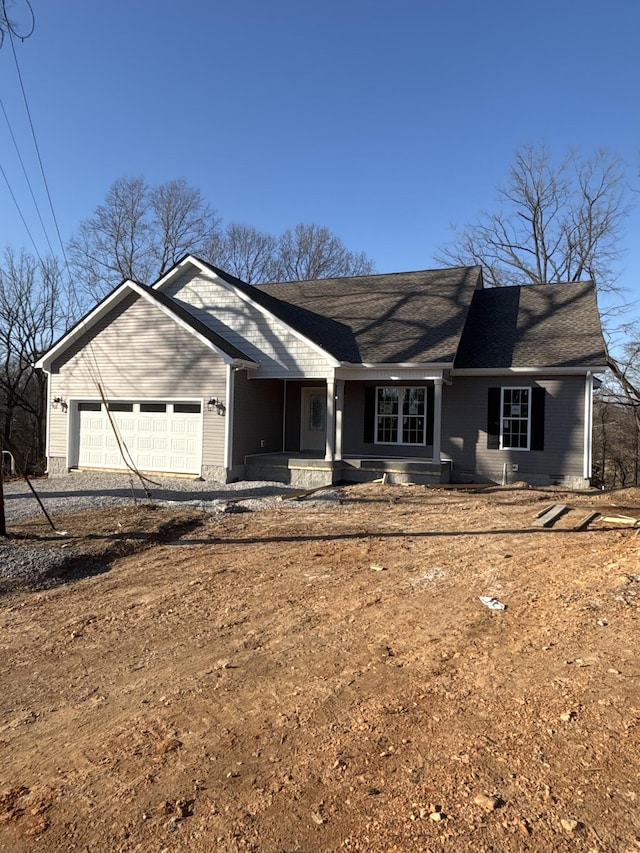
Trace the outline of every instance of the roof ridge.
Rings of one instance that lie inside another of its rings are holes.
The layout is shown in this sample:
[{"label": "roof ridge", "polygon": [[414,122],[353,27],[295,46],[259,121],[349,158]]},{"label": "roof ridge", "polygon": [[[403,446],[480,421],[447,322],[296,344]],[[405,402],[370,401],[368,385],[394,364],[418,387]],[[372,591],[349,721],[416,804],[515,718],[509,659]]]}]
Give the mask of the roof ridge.
[{"label": "roof ridge", "polygon": [[368,273],[352,276],[330,276],[322,278],[297,279],[293,280],[280,280],[257,283],[249,286],[261,289],[266,287],[278,285],[278,286],[311,283],[319,283],[333,281],[355,281],[359,279],[366,279],[386,277],[392,277],[396,278],[413,275],[418,275],[428,273],[452,273],[461,270],[476,270],[481,271],[482,267],[478,264],[472,265],[463,265],[447,267],[425,268],[420,269],[391,272],[384,272]]}]

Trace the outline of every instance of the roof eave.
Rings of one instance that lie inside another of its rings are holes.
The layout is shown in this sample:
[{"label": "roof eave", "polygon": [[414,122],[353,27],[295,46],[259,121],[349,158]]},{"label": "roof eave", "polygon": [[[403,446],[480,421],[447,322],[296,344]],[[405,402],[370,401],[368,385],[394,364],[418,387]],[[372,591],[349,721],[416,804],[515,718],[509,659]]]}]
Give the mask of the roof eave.
[{"label": "roof eave", "polygon": [[129,285],[137,284],[131,280],[125,280],[109,294],[93,309],[74,325],[65,335],[34,363],[34,367],[48,371],[53,361],[62,353],[76,340],[93,326],[125,297],[130,288]]},{"label": "roof eave", "polygon": [[410,369],[449,370],[453,369],[453,362],[404,362],[400,363],[394,362],[366,363],[354,363],[343,361],[338,364],[341,367],[352,369],[370,370],[383,369]]},{"label": "roof eave", "polygon": [[605,365],[576,365],[572,366],[525,366],[509,367],[487,368],[454,368],[452,372],[454,376],[492,376],[522,374],[545,375],[585,375],[589,373],[593,374],[606,372],[609,368]]}]

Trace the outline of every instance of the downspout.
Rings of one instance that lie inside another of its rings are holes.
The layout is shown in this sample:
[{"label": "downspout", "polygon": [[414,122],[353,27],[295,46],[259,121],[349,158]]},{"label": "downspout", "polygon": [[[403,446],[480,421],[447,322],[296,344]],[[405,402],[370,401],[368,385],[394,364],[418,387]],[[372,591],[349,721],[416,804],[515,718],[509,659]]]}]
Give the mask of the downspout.
[{"label": "downspout", "polygon": [[[45,447],[46,468],[45,473],[49,475],[50,439],[51,417],[51,373],[42,367],[42,369],[47,378],[46,409],[45,418],[46,418]],[[66,462],[68,467],[69,461],[69,447],[68,449],[69,436],[67,436],[67,458]]]},{"label": "downspout", "polygon": [[584,479],[590,480],[592,473],[592,444],[593,422],[593,374],[589,370],[585,377],[585,398],[584,403],[585,407],[584,416],[584,430],[583,475]]}]

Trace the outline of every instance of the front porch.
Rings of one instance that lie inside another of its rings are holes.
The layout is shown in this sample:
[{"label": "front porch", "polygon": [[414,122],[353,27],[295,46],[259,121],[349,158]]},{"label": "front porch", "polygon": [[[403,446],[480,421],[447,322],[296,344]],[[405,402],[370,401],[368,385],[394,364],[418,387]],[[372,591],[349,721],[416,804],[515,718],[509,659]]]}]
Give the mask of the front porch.
[{"label": "front porch", "polygon": [[327,460],[321,452],[279,452],[248,455],[245,459],[245,480],[268,480],[285,483],[301,488],[312,488],[344,482],[370,482],[386,476],[387,483],[439,484],[451,482],[451,463],[447,461],[436,462],[428,459],[402,457],[388,458],[373,456],[346,456],[341,459]]}]

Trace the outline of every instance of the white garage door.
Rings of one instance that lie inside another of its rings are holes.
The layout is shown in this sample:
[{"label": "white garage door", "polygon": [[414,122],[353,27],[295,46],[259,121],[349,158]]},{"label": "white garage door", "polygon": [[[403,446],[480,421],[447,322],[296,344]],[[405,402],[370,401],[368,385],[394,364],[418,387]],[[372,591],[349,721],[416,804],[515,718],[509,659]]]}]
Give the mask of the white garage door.
[{"label": "white garage door", "polygon": [[[117,428],[119,439],[131,463],[141,471],[201,474],[202,424],[202,403],[186,402],[113,402],[109,404],[110,415]],[[75,421],[78,467],[120,469],[127,468],[103,402],[77,402],[75,408]]]}]

